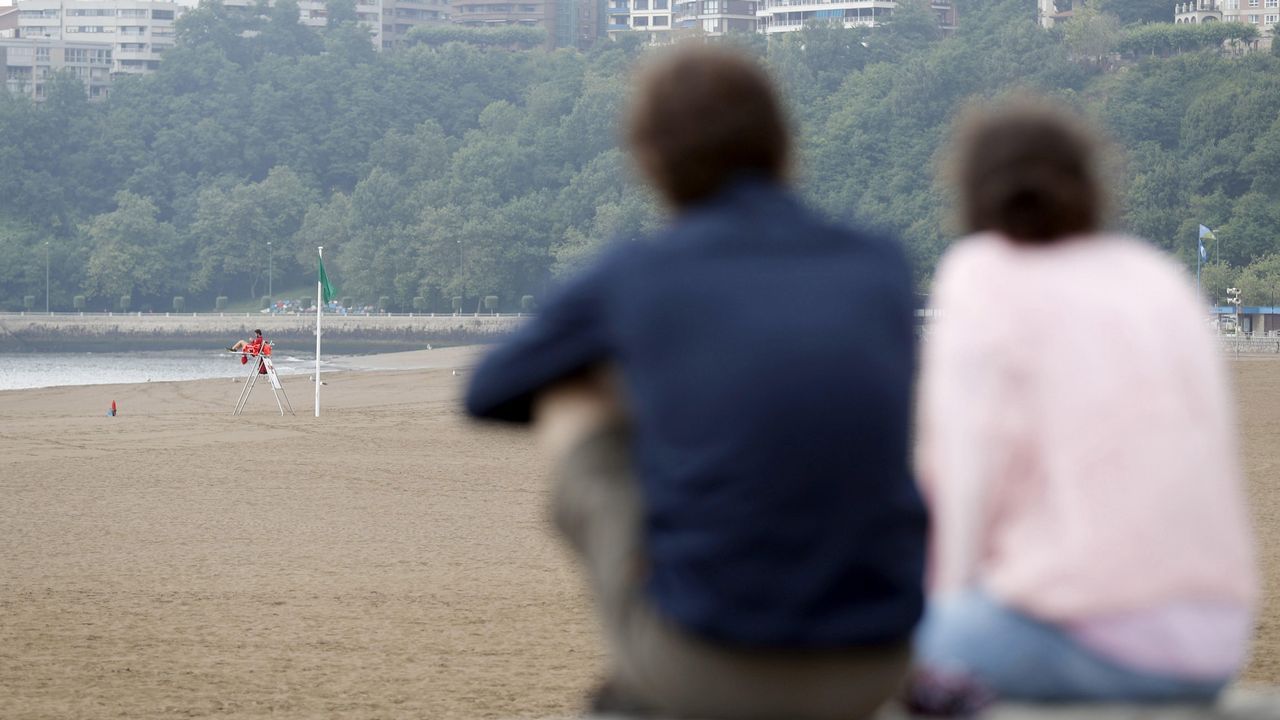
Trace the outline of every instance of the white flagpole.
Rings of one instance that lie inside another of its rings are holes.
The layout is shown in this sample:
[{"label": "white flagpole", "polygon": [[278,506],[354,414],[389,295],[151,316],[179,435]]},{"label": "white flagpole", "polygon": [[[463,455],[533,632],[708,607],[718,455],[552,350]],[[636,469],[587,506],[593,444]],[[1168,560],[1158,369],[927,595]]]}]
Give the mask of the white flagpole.
[{"label": "white flagpole", "polygon": [[[321,345],[321,318],[323,310],[322,297],[322,287],[318,274],[317,283],[316,326],[315,380],[315,391],[314,414],[316,418],[320,417],[320,394],[321,382],[320,367]],[[323,247],[318,245],[318,256],[322,264]]]}]

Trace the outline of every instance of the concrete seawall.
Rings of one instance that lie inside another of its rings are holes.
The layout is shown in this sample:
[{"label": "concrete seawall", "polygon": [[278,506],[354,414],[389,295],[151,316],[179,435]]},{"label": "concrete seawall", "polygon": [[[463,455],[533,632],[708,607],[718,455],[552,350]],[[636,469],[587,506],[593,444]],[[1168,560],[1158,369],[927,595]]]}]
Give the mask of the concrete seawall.
[{"label": "concrete seawall", "polygon": [[[190,314],[31,314],[0,314],[0,352],[78,352],[150,349],[158,350],[224,346],[249,335],[258,327],[279,349],[300,353],[314,347],[314,315],[267,315],[256,313]],[[391,351],[421,348],[427,344],[449,345],[490,342],[520,326],[528,318],[518,316],[428,315],[325,315],[322,320],[325,348],[336,353]]]}]

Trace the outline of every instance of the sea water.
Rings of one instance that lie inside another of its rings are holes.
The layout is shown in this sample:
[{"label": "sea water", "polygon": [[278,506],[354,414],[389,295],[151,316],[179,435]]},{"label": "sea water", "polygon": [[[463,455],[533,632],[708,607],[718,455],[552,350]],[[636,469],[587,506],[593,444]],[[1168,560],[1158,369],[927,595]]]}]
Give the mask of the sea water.
[{"label": "sea water", "polygon": [[[0,354],[0,390],[6,390],[74,385],[89,385],[155,382],[246,376],[248,368],[240,363],[240,356],[224,351],[199,350],[115,353],[58,353]],[[277,355],[271,359],[280,374],[305,373],[314,368],[314,359]]]}]

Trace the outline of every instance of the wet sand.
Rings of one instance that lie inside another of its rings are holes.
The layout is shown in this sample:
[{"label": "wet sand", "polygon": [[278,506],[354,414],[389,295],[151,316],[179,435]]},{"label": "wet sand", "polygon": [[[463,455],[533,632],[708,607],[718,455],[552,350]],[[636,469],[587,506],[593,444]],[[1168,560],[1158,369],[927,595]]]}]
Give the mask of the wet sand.
[{"label": "wet sand", "polygon": [[[257,389],[243,418],[229,415],[242,385],[228,380],[0,392],[0,718],[204,717],[481,718],[542,717],[571,713],[603,670],[596,629],[573,565],[547,529],[545,471],[526,435],[472,424],[461,415],[456,400],[474,351],[456,349],[385,357],[368,364],[387,369],[326,375],[323,417],[311,417],[313,384],[304,376],[284,380],[299,416],[280,418],[265,384]],[[1248,681],[1280,682],[1280,361],[1246,360],[1234,363],[1244,431],[1244,457],[1259,534],[1267,597]],[[103,416],[112,398],[121,409],[119,418]]]}]

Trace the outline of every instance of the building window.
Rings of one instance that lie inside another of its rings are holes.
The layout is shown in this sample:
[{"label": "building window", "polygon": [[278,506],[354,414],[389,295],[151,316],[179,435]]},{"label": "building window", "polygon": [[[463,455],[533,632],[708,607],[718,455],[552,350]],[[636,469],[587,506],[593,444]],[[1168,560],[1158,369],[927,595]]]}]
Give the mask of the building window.
[{"label": "building window", "polygon": [[50,62],[50,48],[46,47],[37,47],[35,54],[35,58],[37,62]]},{"label": "building window", "polygon": [[655,16],[653,19],[653,26],[658,27],[668,27],[668,16]]},{"label": "building window", "polygon": [[649,24],[649,17],[640,16],[633,18],[633,27],[647,27]]},{"label": "building window", "polygon": [[1268,25],[1273,25],[1280,21],[1280,15],[1267,15],[1264,22]]},{"label": "building window", "polygon": [[121,9],[118,14],[119,17],[126,18],[146,18],[148,13],[146,9]]},{"label": "building window", "polygon": [[152,19],[165,20],[173,20],[175,16],[174,10],[153,10],[151,14]]},{"label": "building window", "polygon": [[1259,24],[1259,15],[1253,14],[1248,15],[1248,22],[1252,24]]},{"label": "building window", "polygon": [[1266,0],[1265,6],[1268,8],[1280,8],[1280,0]]},{"label": "building window", "polygon": [[633,10],[643,10],[647,11],[649,8],[649,0],[633,0]]},{"label": "building window", "polygon": [[1251,8],[1256,8],[1260,6],[1260,0],[1249,0],[1249,5],[1247,5]]}]

